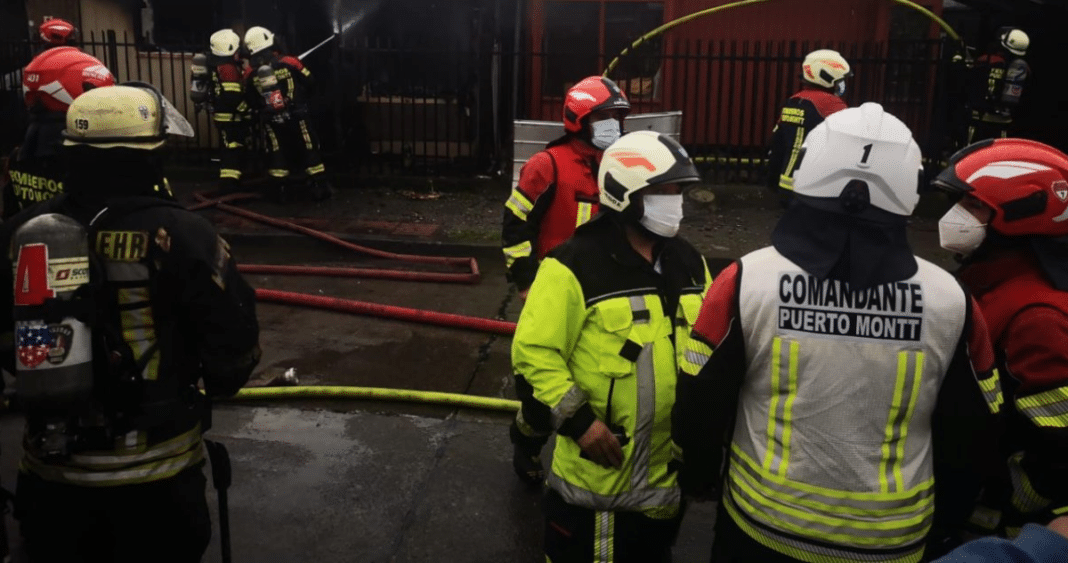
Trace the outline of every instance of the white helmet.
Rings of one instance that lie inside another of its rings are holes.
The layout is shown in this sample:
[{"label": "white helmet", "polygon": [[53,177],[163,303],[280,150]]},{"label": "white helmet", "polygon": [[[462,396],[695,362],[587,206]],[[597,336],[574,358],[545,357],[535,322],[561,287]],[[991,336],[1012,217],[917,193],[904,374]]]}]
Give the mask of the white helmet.
[{"label": "white helmet", "polygon": [[134,86],[119,85],[92,89],[77,97],[68,109],[66,117],[66,129],[62,132],[65,147],[82,145],[98,148],[111,148],[122,147],[145,150],[157,149],[164,144],[166,129],[162,96],[158,91],[148,85]]},{"label": "white helmet", "polygon": [[802,64],[802,79],[809,83],[826,88],[833,88],[839,82],[851,75],[850,67],[847,61],[836,51],[829,49],[821,49],[809,53],[805,58]]},{"label": "white helmet", "polygon": [[249,54],[253,55],[271,47],[274,45],[274,34],[266,28],[259,26],[255,26],[247,29],[244,39],[245,44],[248,49]]},{"label": "white helmet", "polygon": [[229,57],[236,53],[240,45],[240,37],[231,29],[228,28],[217,31],[211,35],[209,40],[211,53],[216,56],[221,57]]},{"label": "white helmet", "polygon": [[804,203],[833,212],[859,213],[871,206],[893,214],[905,216],[911,215],[919,199],[920,178],[922,173],[921,152],[908,127],[896,117],[888,113],[878,103],[868,102],[859,107],[846,109],[832,114],[808,133],[802,146],[801,163],[794,176],[794,193]]},{"label": "white helmet", "polygon": [[1022,56],[1026,54],[1026,51],[1029,46],[1029,36],[1022,30],[1013,28],[1003,33],[1000,38],[1001,45],[1007,50],[1015,55]]},{"label": "white helmet", "polygon": [[674,139],[653,131],[643,130],[626,134],[612,144],[604,151],[598,173],[598,184],[600,192],[600,203],[607,208],[621,212],[630,206],[633,194],[649,186],[662,184],[695,182],[701,180],[698,172],[683,147]]}]

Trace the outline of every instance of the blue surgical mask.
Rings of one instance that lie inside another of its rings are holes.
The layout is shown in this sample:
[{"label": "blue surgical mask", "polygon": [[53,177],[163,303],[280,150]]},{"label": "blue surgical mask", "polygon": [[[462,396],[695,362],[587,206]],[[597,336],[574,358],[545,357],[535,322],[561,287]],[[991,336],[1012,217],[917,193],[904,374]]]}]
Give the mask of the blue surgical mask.
[{"label": "blue surgical mask", "polygon": [[606,149],[621,137],[621,129],[619,121],[613,118],[590,123],[591,135],[591,143],[596,147],[602,150]]},{"label": "blue surgical mask", "polygon": [[846,91],[846,84],[844,80],[841,80],[834,85],[834,94],[839,97],[843,96]]}]

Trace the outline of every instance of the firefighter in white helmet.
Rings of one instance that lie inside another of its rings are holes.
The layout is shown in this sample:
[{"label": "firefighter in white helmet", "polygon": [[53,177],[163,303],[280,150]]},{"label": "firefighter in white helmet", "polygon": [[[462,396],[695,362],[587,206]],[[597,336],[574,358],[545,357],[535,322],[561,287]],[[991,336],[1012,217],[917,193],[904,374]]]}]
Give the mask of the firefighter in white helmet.
[{"label": "firefighter in white helmet", "polygon": [[64,194],[27,209],[1,225],[0,314],[3,321],[0,354],[4,367],[16,376],[17,391],[26,416],[23,457],[19,466],[15,512],[30,562],[161,561],[199,563],[212,533],[205,491],[203,434],[210,419],[198,381],[208,397],[231,395],[243,386],[260,357],[254,293],[238,273],[227,244],[207,220],[176,203],[164,186],[160,150],[167,138],[164,100],[158,91],[144,83],[96,88],[76,98],[67,112],[63,148],[71,169]]},{"label": "firefighter in white helmet", "polygon": [[799,162],[799,152],[803,141],[808,132],[830,115],[847,107],[841,97],[845,92],[847,79],[852,73],[848,62],[836,51],[829,49],[820,49],[807,54],[801,65],[802,88],[792,95],[785,103],[772,134],[768,155],[767,186],[778,195],[784,204],[788,202],[793,188],[793,176]]},{"label": "firefighter in white helmet", "polygon": [[794,200],[772,233],[772,245],[744,256],[719,274],[704,304],[681,363],[672,428],[683,492],[705,497],[721,493],[712,561],[919,561],[930,538],[939,540],[965,523],[981,482],[980,468],[989,467],[990,441],[1002,403],[991,345],[978,306],[949,273],[913,255],[906,238],[906,224],[918,200],[921,153],[907,126],[873,102],[832,114],[808,134],[794,184]]},{"label": "firefighter in white helmet", "polygon": [[1030,43],[1028,35],[1022,30],[1006,26],[999,31],[995,48],[990,52],[979,57],[968,66],[966,84],[966,106],[969,122],[963,145],[968,145],[981,140],[1007,137],[1013,121],[1014,112],[1020,103],[1030,74],[1030,68],[1024,58]]},{"label": "firefighter in white helmet", "polygon": [[670,420],[678,358],[711,278],[702,254],[676,235],[682,218],[682,186],[700,179],[684,148],[668,137],[648,130],[626,134],[604,151],[598,173],[601,209],[594,219],[578,227],[572,237],[552,250],[540,265],[521,314],[512,346],[513,367],[533,389],[523,402],[523,411],[533,425],[552,427],[558,434],[542,507],[546,517],[545,554],[554,563],[601,561],[666,562],[682,517],[681,498],[669,450]]},{"label": "firefighter in white helmet", "polygon": [[334,190],[325,177],[325,166],[320,155],[318,137],[310,122],[309,98],[313,83],[312,74],[297,57],[282,55],[273,33],[265,28],[256,25],[246,31],[244,42],[250,57],[251,72],[248,86],[254,105],[265,123],[271,157],[268,172],[277,183],[278,197],[284,201],[296,196],[288,185],[292,169],[301,168],[306,178],[306,193],[312,199],[318,201],[330,198]]}]

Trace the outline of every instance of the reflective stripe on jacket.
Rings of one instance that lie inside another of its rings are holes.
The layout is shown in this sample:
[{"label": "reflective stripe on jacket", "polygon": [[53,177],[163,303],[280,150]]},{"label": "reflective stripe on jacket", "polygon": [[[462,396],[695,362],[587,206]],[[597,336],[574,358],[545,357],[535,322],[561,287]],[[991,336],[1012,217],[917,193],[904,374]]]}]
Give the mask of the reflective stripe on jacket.
[{"label": "reflective stripe on jacket", "polygon": [[797,92],[784,103],[778,122],[773,130],[769,156],[769,185],[793,191],[793,175],[800,163],[799,158],[802,144],[808,133],[828,116],[847,107],[842,99],[825,90],[808,88]]},{"label": "reflective stripe on jacket", "polygon": [[[719,486],[724,447],[729,455],[722,503],[733,521],[750,537],[769,548],[807,563],[859,561],[918,562],[934,522],[943,530],[961,527],[979,489],[979,459],[984,459],[1001,402],[992,353],[980,312],[951,275],[918,258],[919,271],[910,278],[857,291],[837,280],[818,280],[770,247],[749,254],[720,274],[704,304],[681,369],[673,426],[676,456],[685,463],[680,481],[687,492],[700,493]],[[935,481],[935,473],[953,478]],[[733,426],[731,441],[722,438]]]},{"label": "reflective stripe on jacket", "polygon": [[[534,387],[533,400],[551,411],[552,426],[560,432],[548,482],[568,503],[597,510],[641,510],[654,517],[669,517],[677,512],[680,497],[674,473],[670,469],[670,412],[674,397],[677,363],[675,342],[685,342],[711,278],[701,255],[683,240],[669,240],[660,256],[661,274],[630,248],[619,225],[605,216],[577,230],[575,237],[556,249],[541,265],[521,315],[512,347],[513,367]],[[583,457],[576,441],[595,419],[622,430],[629,440],[623,447],[624,459],[621,469],[603,467]]]},{"label": "reflective stripe on jacket", "polygon": [[534,155],[521,170],[518,184],[512,191],[505,205],[502,234],[502,244],[510,279],[521,289],[527,289],[533,281],[537,265],[551,250],[569,238],[577,227],[589,221],[599,211],[599,191],[596,178],[596,168],[602,151],[573,136],[568,136],[551,143],[547,149]]}]

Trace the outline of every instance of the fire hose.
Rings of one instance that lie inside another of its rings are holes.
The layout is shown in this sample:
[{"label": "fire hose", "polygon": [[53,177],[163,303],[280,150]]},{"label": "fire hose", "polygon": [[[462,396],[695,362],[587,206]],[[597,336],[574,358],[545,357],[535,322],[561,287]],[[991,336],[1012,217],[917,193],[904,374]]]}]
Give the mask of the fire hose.
[{"label": "fire hose", "polygon": [[[239,265],[238,270],[244,273],[341,276],[418,281],[477,283],[480,278],[477,262],[473,257],[460,258],[399,254],[361,246],[313,229],[230,205],[225,202],[257,196],[253,194],[231,194],[218,198],[210,198],[196,192],[193,197],[199,202],[190,208],[194,210],[212,207],[262,223],[297,232],[361,253],[401,261],[428,264],[462,265],[470,267],[471,273],[459,274],[332,267],[265,265]],[[258,301],[286,304],[444,326],[462,328],[503,335],[514,334],[516,324],[507,321],[380,304],[341,298],[259,288],[255,290]],[[374,399],[441,404],[464,407],[511,411],[519,410],[519,402],[500,398],[428,391],[347,386],[285,386],[242,389],[232,400],[279,399]]]},{"label": "fire hose", "polygon": [[[630,45],[622,50],[606,67],[603,76],[608,77],[618,64],[622,58],[650,39],[678,26],[703,17],[725,10],[768,2],[773,0],[740,0],[695,12],[668,22],[640,36]],[[889,0],[917,11],[936,23],[955,41],[962,42],[960,35],[942,19],[928,9],[915,3],[911,0]]]},{"label": "fire hose", "polygon": [[286,399],[370,399],[439,404],[457,407],[476,408],[514,412],[518,410],[520,405],[519,401],[500,398],[431,391],[349,386],[294,386],[290,387],[263,387],[243,389],[227,401]]}]

